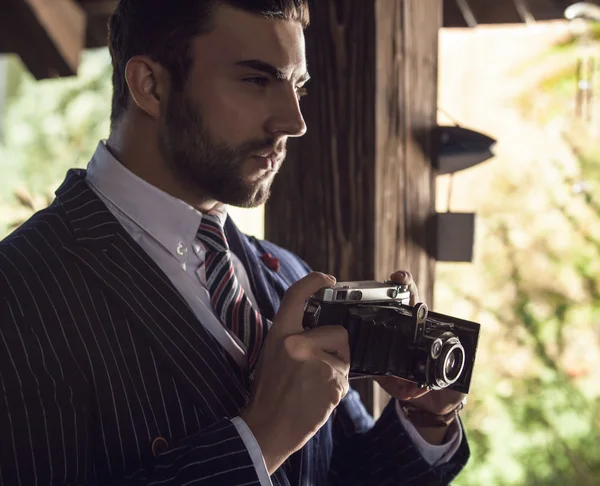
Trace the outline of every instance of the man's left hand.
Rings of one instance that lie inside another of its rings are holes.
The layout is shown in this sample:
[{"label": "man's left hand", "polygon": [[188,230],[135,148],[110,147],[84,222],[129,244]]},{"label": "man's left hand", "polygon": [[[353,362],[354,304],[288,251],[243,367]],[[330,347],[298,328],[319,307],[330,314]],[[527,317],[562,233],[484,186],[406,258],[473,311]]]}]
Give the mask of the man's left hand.
[{"label": "man's left hand", "polygon": [[[455,391],[446,389],[430,391],[420,388],[416,384],[396,377],[387,376],[376,378],[376,380],[388,394],[397,399],[405,401],[410,400],[411,404],[421,409],[437,415],[443,415],[450,412],[458,407],[466,395]],[[397,283],[408,285],[410,292],[410,305],[413,306],[419,302],[418,290],[411,274],[406,271],[398,271],[391,275],[391,280]]]}]

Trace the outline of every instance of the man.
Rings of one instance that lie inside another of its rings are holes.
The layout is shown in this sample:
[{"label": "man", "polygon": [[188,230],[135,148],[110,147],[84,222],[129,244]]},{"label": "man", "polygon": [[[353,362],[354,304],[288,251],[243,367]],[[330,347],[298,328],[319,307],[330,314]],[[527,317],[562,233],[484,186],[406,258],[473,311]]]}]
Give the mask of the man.
[{"label": "man", "polygon": [[[463,396],[444,390],[419,397],[415,387],[390,377],[379,381],[395,398],[375,424],[348,385],[349,353],[347,334],[338,326],[305,332],[301,325],[304,299],[336,279],[310,270],[299,258],[273,244],[243,236],[227,216],[225,204],[251,207],[266,201],[275,174],[283,161],[288,137],[300,136],[307,130],[298,105],[308,79],[303,32],[309,18],[305,0],[121,0],[109,26],[114,90],[110,138],[100,143],[86,171],[70,171],[53,204],[33,217],[0,244],[0,370],[2,397],[0,408],[0,483],[5,484],[67,484],[364,485],[449,483],[467,461],[468,449],[456,414]],[[413,284],[409,273],[397,272],[391,278]]]}]

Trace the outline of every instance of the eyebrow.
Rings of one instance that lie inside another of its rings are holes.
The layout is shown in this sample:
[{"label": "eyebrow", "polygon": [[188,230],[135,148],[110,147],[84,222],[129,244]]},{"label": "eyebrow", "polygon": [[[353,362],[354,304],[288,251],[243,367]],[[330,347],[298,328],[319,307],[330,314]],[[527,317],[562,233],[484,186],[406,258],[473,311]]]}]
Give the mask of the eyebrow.
[{"label": "eyebrow", "polygon": [[[278,80],[286,80],[287,77],[284,71],[266,62],[258,60],[243,60],[245,61],[240,61],[235,64],[237,66],[249,68],[268,74],[272,76]],[[299,77],[298,82],[306,82],[310,80],[310,76],[308,72],[306,72],[301,76]]]}]

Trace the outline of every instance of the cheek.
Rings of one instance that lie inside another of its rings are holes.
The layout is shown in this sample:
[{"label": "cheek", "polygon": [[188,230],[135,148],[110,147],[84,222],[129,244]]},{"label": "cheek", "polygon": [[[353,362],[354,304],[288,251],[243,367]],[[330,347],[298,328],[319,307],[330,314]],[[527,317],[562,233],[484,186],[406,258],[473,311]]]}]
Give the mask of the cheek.
[{"label": "cheek", "polygon": [[257,134],[261,134],[262,121],[264,117],[265,103],[261,103],[259,94],[252,94],[250,89],[244,89],[244,86],[237,86],[233,83],[223,82],[213,91],[203,104],[206,123],[214,134],[234,143],[247,141],[249,139],[256,138]]}]

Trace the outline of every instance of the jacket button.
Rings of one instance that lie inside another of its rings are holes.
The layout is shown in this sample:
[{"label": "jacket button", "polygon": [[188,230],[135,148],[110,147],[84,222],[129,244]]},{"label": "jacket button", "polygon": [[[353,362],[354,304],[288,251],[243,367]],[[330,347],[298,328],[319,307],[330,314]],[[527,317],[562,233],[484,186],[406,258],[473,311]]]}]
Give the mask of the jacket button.
[{"label": "jacket button", "polygon": [[156,437],[152,443],[152,452],[155,457],[158,455],[167,451],[169,446],[168,447],[168,442],[162,437]]}]

